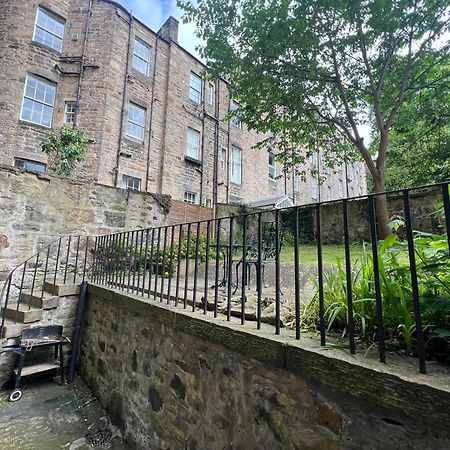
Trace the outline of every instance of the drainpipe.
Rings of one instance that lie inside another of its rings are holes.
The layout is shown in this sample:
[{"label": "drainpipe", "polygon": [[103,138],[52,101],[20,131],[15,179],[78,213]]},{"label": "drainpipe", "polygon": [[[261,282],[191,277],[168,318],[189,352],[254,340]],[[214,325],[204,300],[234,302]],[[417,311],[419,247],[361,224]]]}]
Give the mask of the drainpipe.
[{"label": "drainpipe", "polygon": [[153,77],[151,93],[150,118],[148,145],[147,159],[146,178],[145,191],[148,192],[149,186],[150,164],[151,147],[152,139],[153,121],[154,113],[153,115],[154,109],[154,104],[155,100],[154,95],[155,88],[157,57],[159,38],[157,34],[156,36],[155,51],[153,73]]},{"label": "drainpipe", "polygon": [[[231,140],[230,136],[231,128],[231,122],[232,121],[228,120],[227,131],[228,131],[227,142],[227,175],[226,196],[226,202],[228,205],[229,201],[230,179],[230,170],[231,154],[231,150],[230,146]],[[228,113],[230,110],[230,100],[229,98]],[[241,166],[241,170],[242,172],[242,168]]]},{"label": "drainpipe", "polygon": [[158,193],[162,195],[163,181],[164,175],[163,173],[165,160],[166,146],[167,123],[168,103],[169,92],[170,80],[171,58],[172,50],[172,40],[170,40],[169,45],[169,54],[167,64],[167,69],[166,86],[165,91],[166,93],[164,107],[164,119],[163,130],[164,130],[162,142],[162,153],[160,165],[160,176],[158,186]]},{"label": "drainpipe", "polygon": [[115,172],[114,179],[114,187],[117,187],[118,183],[118,178],[120,161],[120,157],[122,142],[123,131],[123,127],[125,112],[125,103],[127,91],[128,78],[131,40],[132,26],[133,18],[131,10],[129,13],[129,19],[128,23],[129,27],[127,52],[126,59],[126,64],[123,89],[122,102],[120,120],[120,124],[118,142],[118,148],[117,152]]},{"label": "drainpipe", "polygon": [[88,11],[86,21],[85,31],[83,44],[82,51],[78,81],[77,86],[76,101],[76,105],[73,124],[73,128],[77,127],[78,118],[78,114],[80,109],[80,101],[82,85],[82,81],[84,76],[85,62],[86,50],[87,46],[88,34],[90,25],[90,21],[92,13],[92,0],[89,0],[88,5]]},{"label": "drainpipe", "polygon": [[205,129],[205,124],[206,110],[205,106],[206,90],[206,82],[204,82],[203,85],[202,111],[202,120],[201,143],[201,158],[202,164],[200,172],[200,185],[199,202],[200,206],[202,205],[203,193],[204,176],[205,166],[204,156],[205,152],[204,151]]},{"label": "drainpipe", "polygon": [[220,84],[220,80],[216,80],[215,99],[215,120],[214,143],[213,182],[213,217],[216,218],[216,212],[218,200],[218,169],[219,147],[219,97],[220,93],[219,90]]}]

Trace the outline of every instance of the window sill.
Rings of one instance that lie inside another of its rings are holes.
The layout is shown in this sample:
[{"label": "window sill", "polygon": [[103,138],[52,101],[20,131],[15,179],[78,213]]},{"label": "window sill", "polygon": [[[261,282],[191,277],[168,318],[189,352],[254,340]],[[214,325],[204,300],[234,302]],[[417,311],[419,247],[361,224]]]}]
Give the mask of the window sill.
[{"label": "window sill", "polygon": [[202,166],[203,165],[202,161],[196,159],[188,156],[185,156],[185,161],[193,164],[198,166]]},{"label": "window sill", "polygon": [[52,48],[46,45],[33,40],[32,41],[32,45],[42,49],[47,50],[56,56],[59,57],[62,55],[62,51],[59,51]]},{"label": "window sill", "polygon": [[135,147],[143,147],[144,145],[144,140],[139,139],[129,135],[125,135],[124,138],[124,140],[128,142],[134,146]]},{"label": "window sill", "polygon": [[132,75],[144,79],[148,81],[150,78],[150,72],[149,74],[145,74],[141,72],[134,68],[132,68]]},{"label": "window sill", "polygon": [[27,121],[22,119],[19,119],[19,125],[33,128],[42,132],[47,132],[52,130],[52,126],[48,127],[44,125],[39,124],[32,122]]}]

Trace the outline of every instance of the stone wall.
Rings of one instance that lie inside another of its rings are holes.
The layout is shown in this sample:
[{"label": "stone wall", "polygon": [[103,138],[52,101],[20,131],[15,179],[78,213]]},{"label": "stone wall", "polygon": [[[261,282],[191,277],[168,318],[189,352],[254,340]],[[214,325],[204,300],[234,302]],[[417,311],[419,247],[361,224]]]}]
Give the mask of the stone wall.
[{"label": "stone wall", "polygon": [[60,236],[67,235],[93,235],[106,234],[117,231],[158,226],[164,224],[170,203],[169,197],[123,190],[90,183],[69,181],[61,178],[18,171],[17,169],[0,167],[0,287],[10,270],[46,245]]},{"label": "stone wall", "polygon": [[[125,175],[140,179],[142,191],[168,194],[183,202],[185,190],[197,194],[197,203],[211,207],[216,193],[220,202],[245,202],[287,193],[298,203],[308,202],[312,197],[312,176],[296,191],[291,177],[269,180],[268,152],[251,148],[265,137],[244,127],[240,129],[227,119],[230,103],[227,84],[223,79],[215,83],[212,99],[208,96],[208,83],[204,83],[202,101],[198,104],[189,99],[189,84],[191,72],[201,75],[206,67],[177,42],[176,21],[169,18],[158,33],[151,30],[119,4],[110,0],[95,0],[89,12],[90,0],[2,0],[0,16],[0,164],[13,165],[16,158],[31,160],[50,166],[52,161],[41,150],[41,145],[50,128],[21,120],[21,110],[27,74],[49,81],[57,87],[51,128],[58,131],[64,123],[65,102],[79,102],[77,126],[88,134],[89,141],[86,159],[78,166],[72,178],[95,181],[106,185],[122,187]],[[33,41],[33,34],[38,6],[66,20],[62,52],[58,52]],[[130,102],[145,109],[143,140],[127,135],[127,119]],[[341,166],[333,173],[320,170],[327,180],[322,192],[322,200],[329,191],[333,198],[342,197],[344,183],[343,170]],[[139,39],[150,48],[149,70],[146,75],[132,68],[134,39]],[[195,162],[185,159],[188,126],[201,133],[200,161]],[[233,145],[242,149],[242,184],[233,184],[230,180],[231,149]],[[365,170],[361,164],[357,162],[350,186],[356,194],[366,192]],[[314,163],[308,161],[304,168],[309,171]],[[81,62],[84,58],[84,67],[81,71]],[[278,163],[278,175],[282,169]]]},{"label": "stone wall", "polygon": [[253,327],[239,325],[151,302],[90,285],[86,317],[82,338],[81,373],[110,414],[112,420],[121,427],[133,449],[246,449],[408,449],[412,448],[447,449],[450,445],[448,429],[450,393],[445,383],[438,389],[435,376],[428,379],[435,387],[427,385],[427,377],[416,375],[415,371],[401,374],[389,372],[387,366],[373,361],[366,362],[336,350],[322,350],[309,339],[297,341],[267,332],[256,333]]},{"label": "stone wall", "polygon": [[[442,195],[435,190],[421,193],[411,193],[410,201],[413,229],[428,232],[440,233],[441,225],[435,215],[437,204],[442,201]],[[326,203],[321,206],[321,226],[323,244],[343,244],[343,215],[342,202],[337,201],[330,203]],[[350,200],[348,204],[349,222],[349,233],[351,241],[357,241],[370,240],[370,227],[367,198],[358,200]],[[316,211],[314,205],[300,207],[299,214],[300,236],[302,241],[311,241],[315,240],[316,220]],[[218,204],[216,211],[216,217],[227,217],[257,211],[258,208],[245,207],[241,205],[225,204]],[[403,200],[401,195],[391,195],[388,199],[388,206],[391,219],[395,216],[404,217],[403,206]],[[291,231],[293,220],[288,211],[281,215],[285,228]],[[274,220],[273,210],[269,210],[267,214],[263,216],[263,220]]]}]

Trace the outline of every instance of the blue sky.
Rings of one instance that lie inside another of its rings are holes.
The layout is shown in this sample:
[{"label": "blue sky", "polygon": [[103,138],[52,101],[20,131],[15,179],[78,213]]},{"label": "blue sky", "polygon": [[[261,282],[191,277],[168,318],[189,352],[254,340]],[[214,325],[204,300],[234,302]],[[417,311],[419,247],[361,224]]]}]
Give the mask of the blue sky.
[{"label": "blue sky", "polygon": [[182,46],[195,55],[198,56],[195,51],[195,47],[200,41],[194,35],[195,26],[193,23],[185,24],[181,23],[182,11],[176,5],[176,0],[114,0],[123,5],[127,10],[131,10],[134,16],[151,28],[152,30],[157,31],[169,16],[171,15],[180,20],[179,33],[179,41]]}]

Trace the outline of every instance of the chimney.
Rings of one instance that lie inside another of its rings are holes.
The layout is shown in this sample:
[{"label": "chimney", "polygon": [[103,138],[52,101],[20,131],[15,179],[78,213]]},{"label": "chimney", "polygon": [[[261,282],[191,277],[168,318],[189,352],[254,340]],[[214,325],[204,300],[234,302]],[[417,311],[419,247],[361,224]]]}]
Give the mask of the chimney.
[{"label": "chimney", "polygon": [[179,42],[178,41],[178,27],[179,23],[178,20],[171,16],[170,16],[162,26],[158,32],[159,35],[163,38],[169,41]]}]

